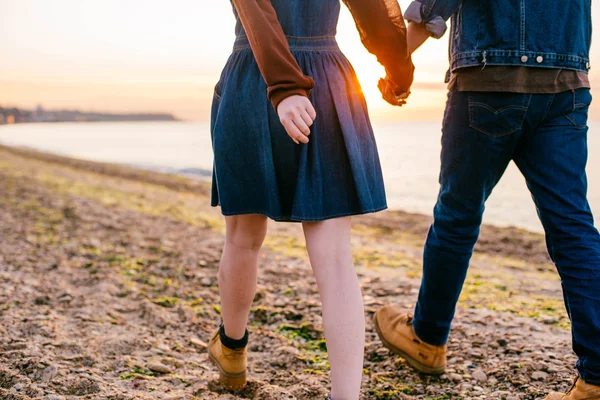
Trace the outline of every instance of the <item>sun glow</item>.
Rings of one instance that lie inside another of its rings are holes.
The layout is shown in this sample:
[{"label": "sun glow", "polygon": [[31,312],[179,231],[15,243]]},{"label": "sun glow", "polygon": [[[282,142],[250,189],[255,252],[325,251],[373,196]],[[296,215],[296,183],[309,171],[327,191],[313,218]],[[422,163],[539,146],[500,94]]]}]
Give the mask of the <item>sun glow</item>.
[{"label": "sun glow", "polygon": [[[207,120],[214,86],[232,48],[234,23],[229,0],[173,0],[167,3],[162,0],[105,0],[99,2],[72,0],[0,0],[0,37],[15,39],[0,41],[0,105],[14,105],[31,108],[41,103],[48,108],[80,108],[124,112],[165,111],[189,120]],[[408,104],[400,109],[388,105],[382,100],[377,88],[377,83],[384,70],[362,45],[349,12],[343,7],[337,36],[341,47],[355,68],[368,102],[373,119],[390,120],[440,120],[445,100],[444,74],[447,67],[447,39],[429,41],[415,54],[416,78]],[[594,4],[594,17],[599,13],[600,4]],[[405,9],[411,0],[401,0],[400,4]],[[593,47],[592,60],[598,51]]]}]

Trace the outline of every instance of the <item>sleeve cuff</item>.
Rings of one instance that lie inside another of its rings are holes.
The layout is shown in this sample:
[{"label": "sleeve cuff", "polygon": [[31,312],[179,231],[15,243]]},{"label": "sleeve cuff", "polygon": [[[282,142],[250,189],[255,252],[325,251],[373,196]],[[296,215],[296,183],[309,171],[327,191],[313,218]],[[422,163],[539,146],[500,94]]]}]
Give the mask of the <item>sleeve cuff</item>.
[{"label": "sleeve cuff", "polygon": [[423,16],[422,12],[423,6],[421,2],[414,0],[409,6],[406,11],[404,16],[406,20],[419,24],[425,24],[427,29],[431,34],[431,36],[437,39],[441,38],[445,33],[447,29],[447,25],[445,20],[440,16],[435,16],[426,20]]},{"label": "sleeve cuff", "polygon": [[311,90],[304,89],[300,88],[294,88],[296,89],[284,90],[280,90],[270,93],[270,100],[276,112],[279,104],[284,100],[289,97],[296,95],[304,96],[305,97],[309,97]]}]

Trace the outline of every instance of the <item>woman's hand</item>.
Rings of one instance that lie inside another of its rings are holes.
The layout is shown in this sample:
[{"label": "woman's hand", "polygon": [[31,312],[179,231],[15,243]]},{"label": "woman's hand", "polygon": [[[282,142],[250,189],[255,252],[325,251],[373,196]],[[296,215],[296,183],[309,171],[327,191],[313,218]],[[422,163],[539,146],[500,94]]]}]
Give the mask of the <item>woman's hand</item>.
[{"label": "woman's hand", "polygon": [[300,95],[293,95],[280,102],[277,108],[277,112],[281,122],[285,128],[288,134],[296,144],[304,143],[305,144],[309,142],[310,129],[316,117],[316,111],[308,98]]},{"label": "woman's hand", "polygon": [[398,94],[398,90],[393,82],[391,82],[387,77],[379,80],[378,87],[382,95],[383,99],[390,104],[396,106],[402,106],[406,104],[406,100],[409,96],[411,92],[399,93]]}]

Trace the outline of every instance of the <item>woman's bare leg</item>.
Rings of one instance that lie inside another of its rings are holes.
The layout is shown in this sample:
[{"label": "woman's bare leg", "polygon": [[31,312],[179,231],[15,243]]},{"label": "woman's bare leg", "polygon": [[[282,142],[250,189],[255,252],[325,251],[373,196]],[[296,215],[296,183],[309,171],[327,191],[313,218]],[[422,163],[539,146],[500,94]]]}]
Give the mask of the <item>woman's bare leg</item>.
[{"label": "woman's bare leg", "polygon": [[231,339],[238,340],[244,337],[249,313],[256,291],[259,251],[266,235],[267,227],[267,218],[261,215],[242,215],[226,217],[226,239],[219,270],[219,288],[221,300],[221,312],[226,335]]},{"label": "woman's bare leg", "polygon": [[309,256],[320,293],[322,304],[323,321],[331,370],[333,400],[359,400],[363,366],[365,339],[365,319],[362,295],[358,279],[354,267],[350,239],[351,218],[347,217],[315,223],[303,223]]}]

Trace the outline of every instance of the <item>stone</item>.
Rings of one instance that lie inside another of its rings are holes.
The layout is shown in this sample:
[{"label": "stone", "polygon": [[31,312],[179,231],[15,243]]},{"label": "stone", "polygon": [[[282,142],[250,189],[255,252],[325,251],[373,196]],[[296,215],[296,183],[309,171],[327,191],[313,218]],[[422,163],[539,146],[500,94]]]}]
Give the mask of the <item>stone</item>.
[{"label": "stone", "polygon": [[277,307],[281,308],[286,306],[287,303],[286,300],[281,297],[278,297],[273,303],[274,306]]},{"label": "stone", "polygon": [[256,393],[254,397],[255,400],[268,400],[272,399],[285,400],[294,400],[297,398],[285,389],[274,385],[267,384],[260,387]]},{"label": "stone", "polygon": [[535,380],[541,381],[545,380],[548,376],[548,373],[541,371],[535,371],[531,376],[532,379]]},{"label": "stone", "polygon": [[11,343],[4,345],[4,349],[8,351],[15,350],[20,350],[25,349],[27,348],[27,344],[23,342],[17,342],[15,343]]},{"label": "stone", "polygon": [[206,277],[204,278],[202,278],[200,282],[202,286],[207,287],[213,286],[212,285],[212,280],[210,278]]},{"label": "stone", "polygon": [[167,366],[161,363],[157,362],[151,362],[147,364],[147,368],[152,371],[155,372],[163,374],[168,374],[172,373],[172,369]]},{"label": "stone", "polygon": [[450,380],[457,382],[462,381],[463,379],[462,375],[461,375],[457,373],[450,373],[448,376]]},{"label": "stone", "polygon": [[203,349],[207,348],[207,343],[197,338],[192,338],[194,337],[190,338],[190,343],[197,347],[201,349]]},{"label": "stone", "polygon": [[171,365],[175,367],[176,368],[183,368],[185,365],[186,364],[182,361],[175,358],[169,357],[163,357],[161,360],[162,363],[166,365]]},{"label": "stone", "polygon": [[58,373],[58,369],[54,366],[49,366],[43,370],[40,375],[40,380],[43,382],[50,382]]},{"label": "stone", "polygon": [[484,371],[480,368],[479,368],[474,371],[471,374],[473,378],[480,382],[486,382],[488,378]]}]

